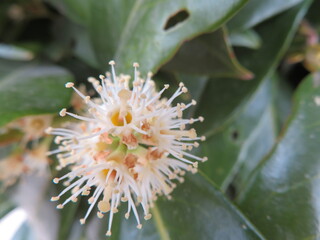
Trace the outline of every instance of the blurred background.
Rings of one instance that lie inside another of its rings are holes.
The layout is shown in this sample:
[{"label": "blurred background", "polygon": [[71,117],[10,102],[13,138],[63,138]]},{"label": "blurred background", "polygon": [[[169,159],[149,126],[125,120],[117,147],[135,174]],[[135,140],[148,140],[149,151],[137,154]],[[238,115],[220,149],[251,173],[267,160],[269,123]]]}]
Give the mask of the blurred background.
[{"label": "blurred background", "polygon": [[162,218],[145,222],[142,231],[135,229],[134,221],[125,221],[121,211],[116,218],[113,239],[319,239],[320,199],[318,179],[320,168],[318,142],[319,137],[320,97],[320,47],[319,43],[320,23],[320,0],[216,0],[206,1],[178,0],[173,2],[168,0],[0,0],[0,219],[0,240],[105,239],[106,219],[100,221],[93,215],[85,226],[80,226],[79,220],[87,208],[86,199],[68,205],[64,210],[57,210],[49,199],[64,187],[52,184],[52,178],[63,175],[68,169],[56,169],[56,157],[45,154],[56,147],[53,138],[45,134],[45,129],[51,126],[63,126],[65,120],[58,116],[59,109],[67,107],[78,113],[83,110],[83,102],[64,86],[65,82],[74,81],[81,91],[94,97],[95,93],[87,82],[89,76],[97,77],[109,70],[108,62],[115,59],[117,73],[133,74],[132,62],[139,62],[142,77],[152,70],[158,88],[167,83],[173,86],[167,93],[169,97],[182,80],[191,92],[178,101],[196,100],[199,104],[188,112],[186,117],[205,116],[205,123],[196,126],[198,133],[208,138],[195,152],[209,157],[209,161],[201,165],[198,176],[187,176],[187,181],[176,190],[171,201],[161,199],[157,202]]}]

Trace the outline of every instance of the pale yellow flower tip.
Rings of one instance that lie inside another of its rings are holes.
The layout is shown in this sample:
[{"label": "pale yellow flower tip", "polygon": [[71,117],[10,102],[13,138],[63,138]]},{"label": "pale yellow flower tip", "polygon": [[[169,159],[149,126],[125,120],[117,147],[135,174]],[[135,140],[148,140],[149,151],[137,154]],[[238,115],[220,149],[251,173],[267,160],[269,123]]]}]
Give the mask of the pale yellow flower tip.
[{"label": "pale yellow flower tip", "polygon": [[102,217],[103,219],[104,214],[99,211],[97,213],[97,217],[101,219]]},{"label": "pale yellow flower tip", "polygon": [[57,201],[61,198],[58,196],[54,196],[56,197],[51,197],[51,201]]},{"label": "pale yellow flower tip", "polygon": [[139,67],[139,63],[135,62],[133,63],[133,67]]},{"label": "pale yellow flower tip", "polygon": [[59,113],[60,116],[62,117],[66,116],[67,109],[65,108],[63,108]]},{"label": "pale yellow flower tip", "polygon": [[45,129],[45,133],[47,134],[51,134],[53,129],[52,127],[47,127],[49,128]]},{"label": "pale yellow flower tip", "polygon": [[152,215],[153,214],[148,213],[150,214],[145,215],[144,218],[146,220],[147,220],[151,219]]},{"label": "pale yellow flower tip", "polygon": [[66,88],[70,88],[74,87],[74,83],[70,82],[66,83],[65,86]]},{"label": "pale yellow flower tip", "polygon": [[63,209],[63,205],[61,204],[60,204],[55,208],[59,209]]},{"label": "pale yellow flower tip", "polygon": [[59,178],[54,178],[53,181],[56,185],[57,184],[59,183]]},{"label": "pale yellow flower tip", "polygon": [[182,87],[182,91],[183,93],[187,93],[188,91],[189,90],[185,87]]}]

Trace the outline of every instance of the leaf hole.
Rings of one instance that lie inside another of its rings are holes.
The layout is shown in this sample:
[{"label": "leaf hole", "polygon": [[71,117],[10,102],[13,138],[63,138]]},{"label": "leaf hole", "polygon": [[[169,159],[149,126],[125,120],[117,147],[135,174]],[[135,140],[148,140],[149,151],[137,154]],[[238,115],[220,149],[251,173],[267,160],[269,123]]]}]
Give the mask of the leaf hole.
[{"label": "leaf hole", "polygon": [[232,140],[236,141],[239,137],[239,132],[237,130],[233,130],[231,133],[231,136]]},{"label": "leaf hole", "polygon": [[230,184],[227,189],[226,194],[229,198],[229,199],[233,200],[235,199],[237,195],[237,191],[235,186],[232,184]]},{"label": "leaf hole", "polygon": [[185,21],[189,18],[190,14],[189,13],[186,9],[182,9],[172,14],[167,21],[164,27],[164,31],[165,29],[166,31]]}]

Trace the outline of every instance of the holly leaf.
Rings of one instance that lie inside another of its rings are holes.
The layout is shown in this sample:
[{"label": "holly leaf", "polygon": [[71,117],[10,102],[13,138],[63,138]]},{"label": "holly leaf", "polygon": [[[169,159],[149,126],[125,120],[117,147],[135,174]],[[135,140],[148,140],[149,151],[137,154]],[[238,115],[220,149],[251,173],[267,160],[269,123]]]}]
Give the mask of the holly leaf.
[{"label": "holly leaf", "polygon": [[319,79],[309,75],[299,87],[294,99],[295,103],[294,110],[286,129],[278,143],[268,157],[262,161],[249,180],[245,189],[238,199],[239,204],[243,210],[249,217],[269,239],[316,239],[319,235],[319,229],[317,223],[320,216],[318,211],[316,211],[320,200],[319,189],[320,184],[319,177],[319,170],[320,164],[319,157],[320,153],[317,140],[320,136],[319,126],[320,112],[319,103],[318,99],[320,95]]},{"label": "holly leaf", "polygon": [[[201,151],[203,155],[208,156],[209,162],[206,167],[203,165],[203,171],[216,183],[226,189],[230,182],[230,178],[235,174],[234,170],[242,148],[252,132],[256,127],[268,106],[268,102],[271,98],[270,94],[271,90],[265,89],[263,95],[256,98],[260,89],[256,90],[259,85],[261,86],[263,79],[266,81],[270,73],[274,71],[280,59],[289,45],[300,21],[308,8],[310,2],[304,2],[283,14],[276,17],[266,23],[261,25],[257,30],[261,37],[266,40],[260,49],[256,51],[243,50],[239,56],[248,68],[252,70],[256,77],[251,82],[240,82],[234,79],[223,81],[220,79],[211,79],[214,81],[209,81],[200,100],[199,107],[196,112],[196,115],[204,115],[206,121],[198,126],[199,133],[207,135],[207,140],[201,144]],[[207,108],[207,102],[210,102],[210,109]],[[223,97],[219,93],[224,93]]]},{"label": "holly leaf", "polygon": [[[111,59],[115,59],[118,64],[120,72],[126,72],[132,68],[131,64],[136,61],[141,62],[141,72],[153,71],[157,71],[160,66],[170,59],[185,40],[190,39],[202,33],[212,31],[217,28],[234,14],[247,0],[224,0],[210,1],[202,0],[197,2],[184,0],[174,1],[162,1],[158,0],[152,2],[140,0],[141,1],[87,1],[89,14],[86,22],[84,25],[88,27],[95,54],[100,68],[104,70],[106,67],[106,62]],[[78,1],[67,1],[69,7],[78,8]]]},{"label": "holly leaf", "polygon": [[32,66],[34,67],[23,68],[8,75],[0,81],[0,102],[2,103],[0,107],[0,113],[1,117],[0,122],[0,126],[2,126],[14,119],[28,115],[43,114],[55,113],[59,111],[59,109],[68,105],[71,95],[71,91],[69,91],[64,88],[64,84],[69,81],[73,81],[72,75],[67,71],[62,68],[53,66]]},{"label": "holly leaf", "polygon": [[211,77],[228,77],[239,78],[244,80],[248,80],[252,78],[253,74],[239,64],[227,38],[227,32],[222,28],[213,33],[205,34],[190,41],[184,43],[172,60],[167,63],[163,68],[169,71],[184,73],[188,74],[207,75]]},{"label": "holly leaf", "polygon": [[[127,221],[124,217],[126,209],[123,208],[117,215],[114,224],[115,225],[110,239],[114,240],[137,239],[149,240],[162,239],[168,240],[173,239],[177,240],[190,239],[232,239],[236,235],[238,240],[259,239],[265,239],[236,207],[218,190],[212,182],[200,173],[196,175],[188,175],[184,184],[179,185],[172,195],[172,200],[163,199],[159,199],[156,203],[155,207],[151,209],[152,217],[149,221],[142,220],[143,228],[140,230],[136,228],[137,224],[135,219],[132,215]],[[107,220],[100,224],[100,232],[95,230],[90,232],[98,232],[94,239],[105,239],[101,236],[106,232],[107,226]]]},{"label": "holly leaf", "polygon": [[276,15],[302,2],[302,0],[289,0],[285,1],[279,0],[270,0],[266,1],[256,0],[252,0],[240,11],[228,24],[228,28],[232,31],[247,29],[251,28]]},{"label": "holly leaf", "polygon": [[228,37],[230,42],[232,46],[245,47],[253,49],[257,49],[261,46],[262,42],[261,38],[260,37],[254,30],[250,29],[246,30],[233,32],[230,33]]}]

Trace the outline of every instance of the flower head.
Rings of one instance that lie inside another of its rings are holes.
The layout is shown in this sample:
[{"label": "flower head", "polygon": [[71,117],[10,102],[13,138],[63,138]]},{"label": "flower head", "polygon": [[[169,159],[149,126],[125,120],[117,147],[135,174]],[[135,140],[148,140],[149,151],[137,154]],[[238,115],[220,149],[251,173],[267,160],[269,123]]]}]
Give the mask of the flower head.
[{"label": "flower head", "polygon": [[18,178],[22,173],[26,172],[26,167],[23,163],[23,156],[19,153],[12,153],[11,155],[3,159],[1,159],[0,164],[0,181],[2,181],[4,186],[2,187],[5,188],[15,183]]},{"label": "flower head", "polygon": [[188,91],[182,82],[173,95],[168,99],[161,99],[161,95],[170,85],[165,85],[160,91],[156,91],[155,84],[149,73],[146,80],[139,77],[138,64],[134,62],[134,78],[131,84],[129,75],[116,75],[114,67],[114,61],[110,61],[111,73],[106,73],[106,76],[100,75],[100,80],[91,77],[87,80],[92,84],[99,96],[97,99],[86,96],[71,83],[66,84],[66,88],[73,88],[86,104],[87,108],[83,116],[77,115],[63,109],[59,112],[62,117],[68,115],[81,121],[69,123],[68,128],[49,128],[47,132],[57,136],[54,141],[60,145],[58,149],[51,151],[50,154],[57,154],[60,163],[58,169],[63,167],[70,166],[70,172],[60,178],[54,178],[55,183],[65,179],[66,189],[51,200],[59,200],[60,196],[71,189],[72,195],[57,207],[61,208],[70,201],[77,201],[78,196],[92,194],[89,200],[90,207],[81,222],[83,224],[96,204],[98,208],[98,217],[103,217],[105,213],[109,212],[109,223],[107,235],[111,235],[111,229],[113,214],[117,212],[121,201],[127,202],[128,210],[124,217],[128,218],[132,212],[138,223],[137,228],[142,227],[136,206],[139,202],[143,209],[145,219],[151,218],[150,209],[158,196],[163,195],[170,198],[170,194],[176,185],[176,180],[182,182],[186,171],[197,172],[198,161],[205,161],[206,159],[194,155],[189,151],[194,147],[198,147],[198,140],[204,140],[204,137],[198,137],[194,129],[189,129],[187,126],[197,121],[203,121],[202,116],[195,119],[182,119],[183,111],[197,103],[193,100],[188,104],[179,103],[174,105],[174,100],[179,96]]},{"label": "flower head", "polygon": [[14,184],[21,176],[26,174],[31,175],[42,175],[48,173],[50,160],[47,155],[50,143],[50,139],[41,139],[45,135],[44,131],[51,124],[53,117],[50,115],[30,115],[14,120],[2,128],[0,130],[4,135],[3,139],[1,143],[4,147],[8,149],[10,153],[7,156],[0,159],[0,180],[4,189]]},{"label": "flower head", "polygon": [[52,115],[34,115],[32,116],[26,116],[22,118],[16,120],[8,124],[7,127],[8,128],[18,129],[22,131],[24,135],[22,139],[21,140],[22,144],[27,144],[28,141],[35,141],[34,145],[35,144],[37,144],[39,139],[45,135],[44,132],[51,124],[53,119]]},{"label": "flower head", "polygon": [[26,149],[20,146],[15,146],[11,153],[6,157],[0,160],[0,179],[3,183],[3,189],[4,189],[12,185],[23,175],[43,175],[48,173],[48,167],[50,161],[47,154],[49,147],[49,141],[43,140],[40,142],[31,149]]}]

